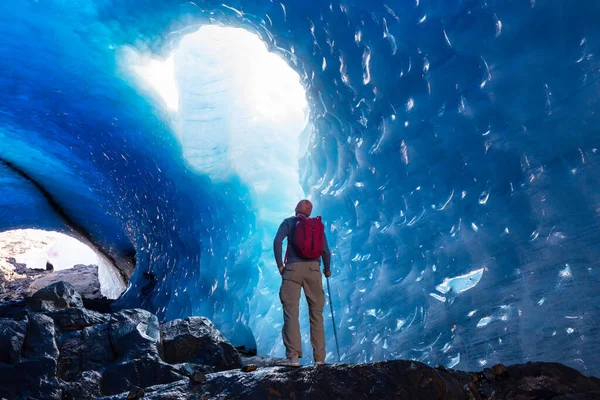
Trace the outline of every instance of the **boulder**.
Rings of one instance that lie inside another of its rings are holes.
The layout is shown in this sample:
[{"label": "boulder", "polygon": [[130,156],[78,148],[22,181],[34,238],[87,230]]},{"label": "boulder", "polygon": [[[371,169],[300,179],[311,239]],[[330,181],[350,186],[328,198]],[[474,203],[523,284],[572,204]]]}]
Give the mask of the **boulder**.
[{"label": "boulder", "polygon": [[82,298],[97,299],[102,298],[100,282],[98,275],[98,265],[76,265],[71,268],[48,273],[40,276],[32,281],[27,289],[27,293],[31,295],[37,291],[55,283],[61,281],[66,282],[73,286],[77,292],[81,294]]},{"label": "boulder", "polygon": [[0,319],[0,362],[14,364],[20,361],[22,349],[24,343],[28,320],[26,319],[19,321],[8,319]]},{"label": "boulder", "polygon": [[66,381],[71,381],[77,378],[81,370],[81,346],[82,348],[81,332],[73,331],[61,335],[58,340],[59,356],[57,366],[57,377]]},{"label": "boulder", "polygon": [[164,361],[173,364],[191,362],[211,367],[218,371],[238,368],[242,365],[240,357],[234,347],[228,342],[208,319],[203,317],[190,317],[183,320],[176,320],[167,322],[161,325],[161,351]]},{"label": "boulder", "polygon": [[79,378],[77,382],[69,382],[61,384],[62,392],[62,400],[85,400],[97,398],[101,395],[100,386],[101,374],[96,371],[84,371]]},{"label": "boulder", "polygon": [[110,336],[112,345],[120,360],[134,359],[149,355],[158,356],[158,352],[157,345],[160,339],[160,331],[157,317],[153,314],[145,310],[137,309],[125,310],[112,314],[110,321]]},{"label": "boulder", "polygon": [[111,395],[129,391],[131,388],[136,387],[144,388],[156,385],[171,383],[186,378],[177,372],[172,366],[161,361],[158,357],[148,356],[144,356],[136,359],[129,359],[122,362],[115,363],[108,365],[102,374],[100,385],[101,393],[105,395]]},{"label": "boulder", "polygon": [[111,343],[110,334],[110,325],[106,323],[84,328],[82,332],[82,342],[81,367],[83,371],[90,370],[99,370],[109,363],[114,361],[118,358]]},{"label": "boulder", "polygon": [[54,321],[49,317],[40,313],[30,313],[28,319],[28,325],[23,347],[23,356],[28,359],[32,360],[46,358],[53,360],[55,363],[59,355],[59,351],[56,343]]},{"label": "boulder", "polygon": [[109,315],[100,313],[83,308],[66,308],[64,309],[45,313],[52,318],[58,328],[64,331],[75,330],[80,330],[87,327],[108,322],[110,318]]},{"label": "boulder", "polygon": [[57,282],[36,292],[29,300],[29,306],[34,311],[52,311],[59,310],[71,307],[75,307],[79,308],[83,307],[83,302],[80,294],[76,292],[74,288],[71,284],[64,282]]},{"label": "boulder", "polygon": [[57,373],[58,377],[66,381],[80,380],[80,374],[89,371],[101,371],[108,365],[116,360],[116,355],[113,351],[110,341],[109,324],[105,323],[84,328],[82,331],[73,331],[62,334],[58,339],[60,354],[58,361]]},{"label": "boulder", "polygon": [[13,399],[36,399],[61,400],[61,395],[60,383],[55,376],[56,361],[45,357],[34,360],[26,360],[14,365],[0,364],[0,398]]}]

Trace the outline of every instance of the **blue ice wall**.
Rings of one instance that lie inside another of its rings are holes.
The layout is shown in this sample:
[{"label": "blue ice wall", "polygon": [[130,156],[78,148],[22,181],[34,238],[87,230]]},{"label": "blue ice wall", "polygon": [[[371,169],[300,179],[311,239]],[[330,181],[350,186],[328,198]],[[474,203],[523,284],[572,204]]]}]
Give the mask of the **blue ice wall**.
[{"label": "blue ice wall", "polygon": [[[229,336],[248,320],[247,299],[252,296],[257,276],[253,264],[258,254],[246,189],[234,181],[221,188],[185,169],[179,148],[160,108],[124,78],[116,64],[119,49],[126,45],[167,54],[185,33],[204,23],[221,23],[255,30],[302,74],[311,106],[313,133],[300,169],[302,183],[327,221],[329,240],[335,245],[333,295],[345,361],[408,358],[470,370],[493,364],[543,360],[561,361],[590,374],[600,374],[598,317],[599,220],[599,81],[600,5],[590,1],[375,1],[259,1],[205,2],[124,0],[20,2],[5,2],[0,22],[1,53],[0,90],[0,156],[41,184],[77,225],[82,227],[107,251],[122,259],[136,250],[137,267],[122,303],[143,305],[166,318],[197,312],[214,318]],[[61,223],[50,210],[33,220],[18,199],[39,200],[39,195],[22,181],[1,188],[20,193],[0,200],[3,209],[15,210],[11,217],[2,219],[0,228]],[[277,339],[277,321],[263,319],[252,326],[262,332],[259,348],[266,349]],[[0,179],[13,179],[14,173],[1,168]]]}]

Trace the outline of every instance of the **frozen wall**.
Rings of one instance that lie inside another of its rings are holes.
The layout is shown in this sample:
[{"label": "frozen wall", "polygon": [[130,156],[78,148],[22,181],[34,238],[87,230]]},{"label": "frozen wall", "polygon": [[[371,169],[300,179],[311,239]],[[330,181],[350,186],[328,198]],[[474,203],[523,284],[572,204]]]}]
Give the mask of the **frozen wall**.
[{"label": "frozen wall", "polygon": [[[122,71],[116,61],[127,46],[167,55],[185,34],[208,22],[240,26],[256,32],[298,71],[307,89],[313,133],[300,167],[301,182],[327,218],[330,240],[335,246],[333,290],[344,359],[352,362],[404,357],[471,370],[500,361],[552,360],[564,362],[588,373],[599,374],[598,294],[599,210],[598,122],[600,5],[589,1],[391,1],[238,1],[228,2],[140,1],[10,2],[2,16],[0,34],[3,41],[0,102],[0,156],[41,184],[75,224],[118,260],[137,251],[137,267],[124,303],[139,303],[166,318],[197,312],[216,318],[228,335],[249,320],[248,304],[258,280],[255,268],[261,249],[241,244],[257,235],[252,202],[241,182],[216,183],[188,171],[161,105]],[[20,204],[0,198],[3,209],[18,210],[1,220],[2,228],[61,223],[50,210],[33,219]],[[215,285],[198,264],[207,253],[228,265],[229,286]],[[1,179],[11,179],[12,199],[26,198],[33,205],[40,195],[10,169],[1,168]],[[271,341],[277,340],[276,320],[271,322]]]}]

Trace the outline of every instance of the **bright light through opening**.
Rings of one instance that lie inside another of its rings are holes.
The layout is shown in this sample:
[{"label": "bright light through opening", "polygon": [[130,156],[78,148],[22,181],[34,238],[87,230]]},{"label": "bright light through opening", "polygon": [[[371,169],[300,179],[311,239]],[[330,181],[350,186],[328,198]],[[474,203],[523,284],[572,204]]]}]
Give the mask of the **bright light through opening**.
[{"label": "bright light through opening", "polygon": [[175,79],[174,57],[172,55],[164,61],[153,59],[149,59],[142,65],[133,66],[133,70],[147,81],[158,93],[164,100],[167,107],[171,110],[177,111],[179,108],[179,95]]},{"label": "bright light through opening", "polygon": [[[268,118],[274,120],[285,119],[297,110],[307,108],[307,103],[304,88],[299,83],[299,76],[281,57],[268,51],[265,44],[254,34],[243,29],[214,26],[204,26],[194,35],[194,41],[201,42],[217,40],[228,45],[224,52],[222,46],[220,56],[223,60],[227,59],[230,65],[234,66],[243,71],[246,78],[239,89],[243,92],[249,102],[253,103],[258,117]],[[151,58],[133,67],[134,71],[146,80],[164,100],[169,109],[177,111],[179,107],[179,93],[175,76],[177,67],[173,55],[169,57],[163,61]]]},{"label": "bright light through opening", "polygon": [[[16,271],[13,263],[15,262],[30,269],[45,271],[48,263],[52,265],[52,270],[46,274],[38,276],[40,282],[47,284],[63,279],[74,285],[76,281],[69,282],[70,276],[57,274],[60,271],[70,269],[77,265],[96,265],[98,269],[98,278],[102,295],[115,300],[126,288],[125,283],[116,269],[109,260],[85,244],[74,238],[58,232],[31,229],[0,231],[0,270],[4,275],[4,279],[15,280],[24,279],[25,275]],[[85,279],[75,280],[79,283],[85,283]],[[37,283],[30,283],[31,287],[37,287]]]}]

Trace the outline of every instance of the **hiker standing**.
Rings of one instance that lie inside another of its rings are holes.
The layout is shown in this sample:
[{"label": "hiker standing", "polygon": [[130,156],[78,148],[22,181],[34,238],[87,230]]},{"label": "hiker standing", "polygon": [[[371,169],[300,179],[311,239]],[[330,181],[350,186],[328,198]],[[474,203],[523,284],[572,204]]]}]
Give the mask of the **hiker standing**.
[{"label": "hiker standing", "polygon": [[[301,288],[303,288],[309,307],[311,344],[313,348],[313,356],[317,365],[325,364],[325,340],[323,320],[324,294],[320,269],[320,261],[322,256],[324,267],[324,273],[327,278],[331,275],[330,266],[330,252],[320,217],[310,218],[312,210],[312,203],[308,200],[301,200],[295,208],[295,216],[284,220],[280,225],[274,241],[274,250],[276,263],[282,276],[282,282],[280,290],[280,298],[283,306],[284,320],[282,331],[283,342],[286,348],[286,360],[279,365],[300,367],[298,359],[302,357],[302,347],[299,320],[299,303]],[[282,260],[282,242],[287,237],[286,261]]]}]

